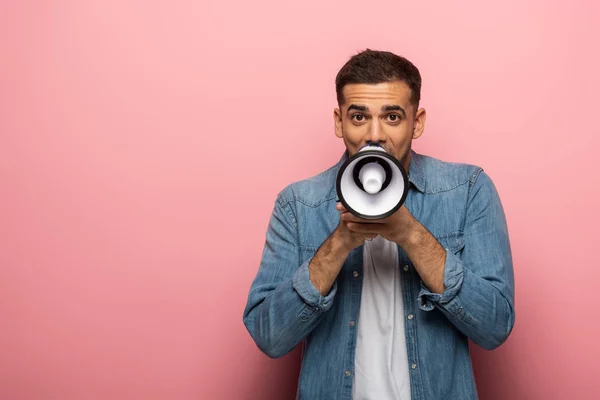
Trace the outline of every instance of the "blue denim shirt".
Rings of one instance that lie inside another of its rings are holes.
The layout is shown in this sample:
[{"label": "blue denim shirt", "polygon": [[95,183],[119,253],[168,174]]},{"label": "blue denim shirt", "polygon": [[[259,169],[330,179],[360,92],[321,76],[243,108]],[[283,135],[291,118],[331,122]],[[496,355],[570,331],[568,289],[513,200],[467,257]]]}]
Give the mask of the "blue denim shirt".
[{"label": "blue denim shirt", "polygon": [[[511,250],[504,212],[495,186],[487,174],[477,166],[444,162],[412,151],[409,172],[410,189],[404,205],[422,225],[427,228],[446,250],[444,278],[445,290],[442,294],[431,293],[424,284],[404,251],[398,245],[398,260],[402,269],[401,280],[406,318],[405,332],[410,375],[412,400],[431,399],[476,399],[477,395],[467,339],[490,351],[506,341],[514,325],[514,283]],[[317,176],[291,184],[278,194],[266,234],[266,240],[258,272],[251,286],[243,318],[244,324],[258,347],[270,357],[281,357],[302,343],[303,351],[297,398],[311,400],[351,399],[353,379],[356,337],[361,295],[363,245],[350,253],[329,293],[322,297],[309,278],[308,264],[317,250],[339,224],[339,213],[336,209],[335,179],[338,170],[347,157],[345,153],[337,164]]]}]

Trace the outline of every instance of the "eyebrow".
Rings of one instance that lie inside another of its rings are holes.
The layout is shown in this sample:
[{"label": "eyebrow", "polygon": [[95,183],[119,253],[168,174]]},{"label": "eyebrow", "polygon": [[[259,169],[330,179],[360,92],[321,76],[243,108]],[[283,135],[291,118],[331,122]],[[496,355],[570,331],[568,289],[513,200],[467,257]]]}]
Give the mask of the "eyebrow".
[{"label": "eyebrow", "polygon": [[397,105],[386,105],[382,107],[382,111],[384,112],[395,111],[399,111],[402,113],[405,118],[406,114],[404,110],[401,106]]},{"label": "eyebrow", "polygon": [[353,104],[348,107],[347,111],[354,110],[352,109],[365,112],[368,111],[368,107],[364,106],[361,106]]},{"label": "eyebrow", "polygon": [[[400,111],[403,116],[405,117],[406,115],[405,110],[399,105],[385,105],[381,107],[382,112],[396,111]],[[368,107],[354,104],[352,104],[348,107],[347,111],[349,112],[351,110],[355,110],[363,112],[369,112]]]}]

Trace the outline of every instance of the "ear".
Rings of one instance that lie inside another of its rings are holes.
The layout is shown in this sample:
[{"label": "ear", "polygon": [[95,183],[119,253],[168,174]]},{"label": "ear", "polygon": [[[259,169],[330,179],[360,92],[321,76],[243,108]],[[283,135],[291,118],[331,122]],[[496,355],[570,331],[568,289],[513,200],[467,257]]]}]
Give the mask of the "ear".
[{"label": "ear", "polygon": [[342,131],[343,133],[342,124],[342,117],[341,110],[337,107],[334,111],[334,118],[335,134],[338,138],[342,138],[343,136]]},{"label": "ear", "polygon": [[414,122],[412,138],[414,139],[418,139],[423,133],[425,127],[426,117],[426,111],[423,107],[416,112]]}]

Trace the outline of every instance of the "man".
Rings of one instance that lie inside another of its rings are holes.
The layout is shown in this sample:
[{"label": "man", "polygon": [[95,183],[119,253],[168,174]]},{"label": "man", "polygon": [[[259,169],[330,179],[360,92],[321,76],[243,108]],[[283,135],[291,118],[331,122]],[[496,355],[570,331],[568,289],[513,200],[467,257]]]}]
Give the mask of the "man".
[{"label": "man", "polygon": [[[258,273],[251,287],[243,319],[246,327],[259,348],[270,357],[282,357],[303,341],[303,356],[298,389],[299,399],[413,399],[477,399],[467,339],[488,350],[495,349],[507,339],[514,325],[514,289],[512,259],[506,221],[498,194],[490,177],[477,166],[444,162],[415,152],[410,146],[424,131],[426,111],[419,107],[421,79],[418,69],[409,61],[392,53],[367,50],[350,58],[337,75],[336,86],[339,107],[334,110],[335,134],[344,141],[346,152],[335,166],[312,178],[289,185],[277,197],[266,235],[266,241]],[[382,220],[363,220],[350,214],[336,199],[335,178],[341,164],[367,143],[377,143],[400,161],[408,173],[410,186],[405,203],[396,213]]]}]

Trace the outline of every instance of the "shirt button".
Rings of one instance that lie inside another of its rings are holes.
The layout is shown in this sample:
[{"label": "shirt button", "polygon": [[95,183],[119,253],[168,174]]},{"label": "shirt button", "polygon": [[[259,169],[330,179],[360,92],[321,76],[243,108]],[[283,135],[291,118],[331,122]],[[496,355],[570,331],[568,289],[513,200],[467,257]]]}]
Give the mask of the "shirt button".
[{"label": "shirt button", "polygon": [[355,325],[355,321],[353,320],[349,322],[349,326],[352,327]]},{"label": "shirt button", "polygon": [[417,368],[417,364],[413,363],[411,366],[412,369],[416,369]]},{"label": "shirt button", "polygon": [[354,271],[353,274],[353,275],[355,278],[359,276],[359,275],[358,271]]},{"label": "shirt button", "polygon": [[409,314],[407,318],[410,320],[411,320],[415,317],[414,316],[413,314]]},{"label": "shirt button", "polygon": [[351,375],[351,371],[350,370],[346,370],[345,373],[346,376],[350,376]]},{"label": "shirt button", "polygon": [[405,265],[403,269],[405,270],[403,271],[408,271],[409,270],[409,266],[407,265]]}]

